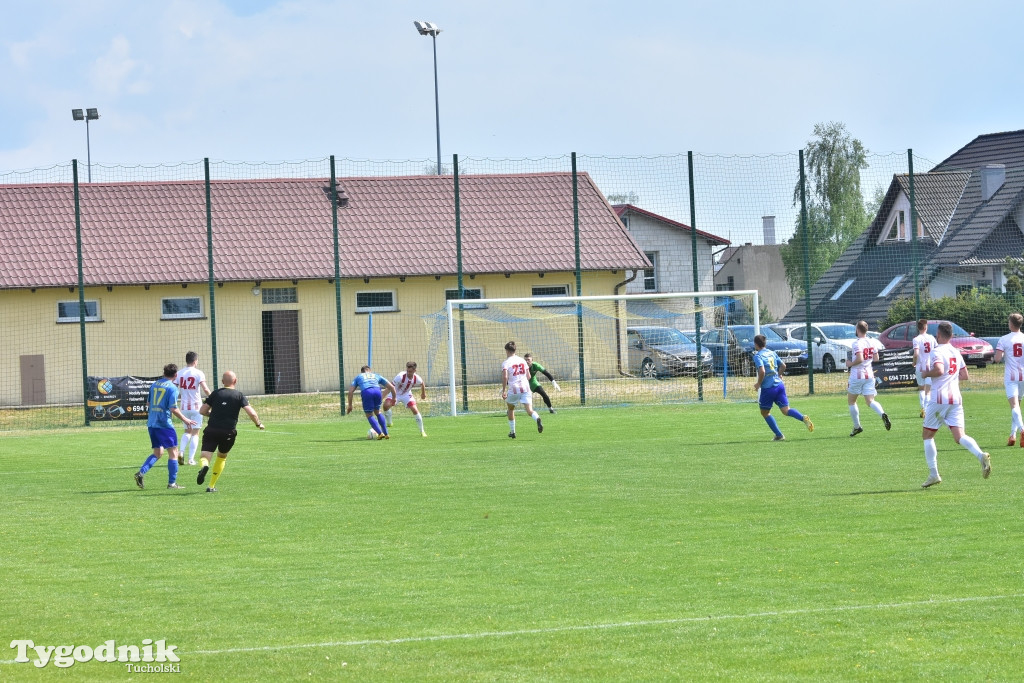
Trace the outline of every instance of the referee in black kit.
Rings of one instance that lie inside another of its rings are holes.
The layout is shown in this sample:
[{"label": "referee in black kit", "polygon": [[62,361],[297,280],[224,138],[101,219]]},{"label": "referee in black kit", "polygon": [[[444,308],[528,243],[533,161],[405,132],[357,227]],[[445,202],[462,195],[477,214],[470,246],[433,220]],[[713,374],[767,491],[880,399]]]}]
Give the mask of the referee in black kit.
[{"label": "referee in black kit", "polygon": [[236,428],[239,412],[243,409],[256,426],[261,430],[265,428],[254,409],[250,406],[246,397],[235,388],[238,380],[235,372],[227,371],[222,376],[222,387],[216,390],[208,396],[198,412],[210,418],[202,436],[201,466],[197,478],[197,484],[202,485],[210,468],[210,459],[215,451],[218,455],[212,470],[210,484],[206,492],[216,492],[216,483],[226,464],[227,455],[233,446],[237,432]]}]

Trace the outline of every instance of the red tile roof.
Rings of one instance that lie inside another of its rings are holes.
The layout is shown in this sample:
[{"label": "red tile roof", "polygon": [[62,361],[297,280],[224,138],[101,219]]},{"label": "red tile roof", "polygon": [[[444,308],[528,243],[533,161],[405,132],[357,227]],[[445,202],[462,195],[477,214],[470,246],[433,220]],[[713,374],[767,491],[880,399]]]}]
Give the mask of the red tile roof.
[{"label": "red tile roof", "polygon": [[[631,204],[617,204],[612,207],[618,217],[622,217],[624,213],[629,212],[636,213],[664,223],[671,226],[690,232],[694,229],[685,224],[654,213]],[[716,244],[723,245],[731,244],[728,239],[706,232],[700,230],[696,230],[697,234]]]},{"label": "red tile roof", "polygon": [[[200,282],[207,280],[205,187],[203,181],[80,184],[80,196],[85,282],[94,285]],[[326,179],[224,180],[211,182],[215,280],[220,281],[329,278],[334,276],[331,202]],[[343,278],[452,274],[456,273],[454,187],[452,176],[411,176],[384,178],[342,178],[337,181],[349,204],[339,210],[340,271]],[[460,176],[464,273],[572,271],[575,264],[571,177],[569,173]],[[71,286],[77,283],[73,186],[66,184],[0,186],[0,288]],[[589,271],[643,268],[650,265],[588,175],[578,175],[581,269]]]}]

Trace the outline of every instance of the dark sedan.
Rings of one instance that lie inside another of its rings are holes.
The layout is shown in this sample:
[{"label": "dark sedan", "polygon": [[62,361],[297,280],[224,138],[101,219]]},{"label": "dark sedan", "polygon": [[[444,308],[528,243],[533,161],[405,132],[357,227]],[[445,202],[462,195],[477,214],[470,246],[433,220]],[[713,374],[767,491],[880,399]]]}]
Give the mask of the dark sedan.
[{"label": "dark sedan", "polygon": [[[701,344],[710,350],[714,359],[716,373],[727,374],[737,374],[750,377],[755,374],[753,359],[755,329],[754,325],[738,325],[709,330],[703,334]],[[804,345],[785,340],[769,327],[761,326],[761,333],[766,337],[767,347],[776,352],[789,371],[806,371],[808,366],[806,349]]]}]

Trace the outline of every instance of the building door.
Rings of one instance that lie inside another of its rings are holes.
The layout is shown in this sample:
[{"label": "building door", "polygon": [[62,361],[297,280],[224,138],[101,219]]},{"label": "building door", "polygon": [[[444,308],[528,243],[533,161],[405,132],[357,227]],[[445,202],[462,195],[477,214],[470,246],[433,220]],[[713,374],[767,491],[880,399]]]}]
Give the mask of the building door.
[{"label": "building door", "polygon": [[21,355],[20,362],[22,405],[41,405],[46,403],[44,355]]},{"label": "building door", "polygon": [[264,391],[269,394],[296,393],[301,390],[301,380],[299,356],[299,335],[298,310],[275,310],[262,312],[264,371]]}]

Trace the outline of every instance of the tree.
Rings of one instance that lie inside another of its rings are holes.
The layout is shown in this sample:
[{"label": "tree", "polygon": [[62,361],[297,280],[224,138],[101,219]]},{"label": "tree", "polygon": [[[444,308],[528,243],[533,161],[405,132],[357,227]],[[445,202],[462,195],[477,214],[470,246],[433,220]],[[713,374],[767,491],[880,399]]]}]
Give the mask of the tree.
[{"label": "tree", "polygon": [[1024,291],[1024,251],[1019,258],[1006,257],[1003,271],[1005,279],[1005,288],[1006,292],[1020,294]]},{"label": "tree", "polygon": [[[866,228],[870,220],[861,191],[860,170],[867,167],[866,157],[867,151],[859,140],[851,137],[843,123],[832,122],[815,124],[813,139],[809,141],[805,153],[807,223],[805,228],[798,216],[795,235],[780,248],[788,282],[793,292],[800,296],[806,296],[804,289],[804,246],[806,241],[810,257],[809,263],[810,283],[814,283]],[[794,190],[794,204],[800,206],[801,188],[799,180]]]}]

